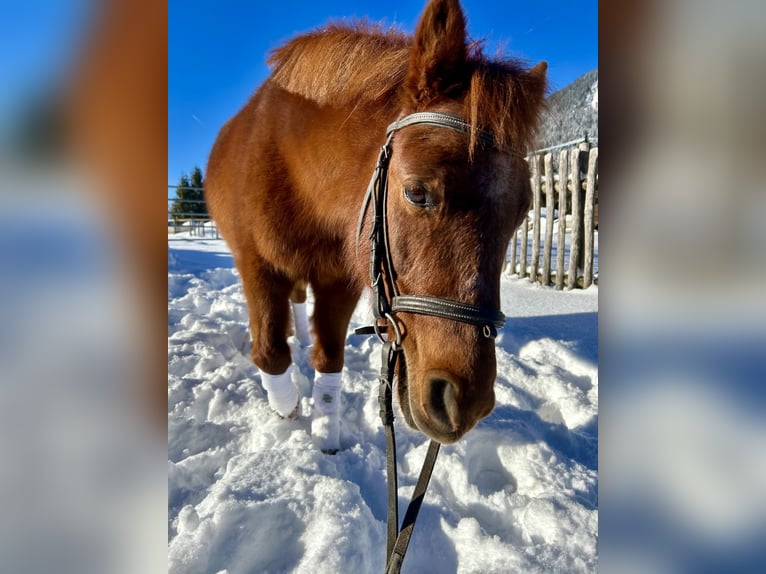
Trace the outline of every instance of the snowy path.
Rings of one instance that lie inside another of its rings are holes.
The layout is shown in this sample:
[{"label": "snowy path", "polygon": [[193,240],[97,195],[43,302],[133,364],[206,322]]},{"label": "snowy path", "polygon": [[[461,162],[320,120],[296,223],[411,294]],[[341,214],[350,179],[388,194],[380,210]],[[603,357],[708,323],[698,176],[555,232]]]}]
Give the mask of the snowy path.
[{"label": "snowy path", "polygon": [[[311,370],[307,351],[290,338],[302,399],[303,417],[290,422],[270,414],[259,374],[247,356],[247,315],[239,280],[226,244],[215,240],[169,241],[168,403],[169,571],[173,574],[187,573],[326,572],[383,572],[385,542],[385,443],[378,415],[376,380],[380,363],[378,342],[373,338],[350,335],[347,340],[342,406],[341,451],[335,456],[324,455],[313,446],[309,432]],[[403,572],[595,572],[597,564],[597,407],[598,403],[597,344],[597,289],[561,293],[504,276],[502,287],[503,310],[509,318],[498,339],[498,374],[495,411],[457,444],[442,448],[404,566]],[[397,433],[400,470],[400,513],[413,489],[427,446],[426,437],[407,428],[398,416]],[[352,320],[352,328],[369,320],[364,298]]]}]

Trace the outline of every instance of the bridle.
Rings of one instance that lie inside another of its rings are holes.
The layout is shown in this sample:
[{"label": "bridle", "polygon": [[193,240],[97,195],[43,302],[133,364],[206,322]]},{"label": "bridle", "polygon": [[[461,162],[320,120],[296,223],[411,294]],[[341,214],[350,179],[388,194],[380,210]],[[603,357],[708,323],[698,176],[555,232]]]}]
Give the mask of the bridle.
[{"label": "bridle", "polygon": [[[495,338],[505,321],[505,315],[499,310],[432,296],[420,295],[402,295],[397,287],[389,240],[387,212],[388,192],[388,171],[394,135],[399,130],[411,125],[427,125],[470,134],[474,131],[471,124],[459,117],[439,112],[417,112],[400,119],[388,125],[385,144],[381,147],[374,172],[363,201],[357,229],[357,248],[368,209],[372,206],[372,216],[369,236],[370,244],[370,280],[373,296],[374,325],[355,330],[357,334],[376,334],[383,344],[380,381],[380,414],[386,431],[388,498],[387,529],[387,553],[386,572],[390,574],[399,572],[411,537],[415,522],[427,488],[440,446],[437,441],[431,440],[423,467],[400,530],[398,524],[396,453],[395,436],[393,424],[392,391],[395,370],[402,351],[402,333],[395,318],[398,313],[422,314],[479,326],[486,338]],[[494,137],[486,131],[478,130],[475,135],[485,147],[495,147]],[[382,336],[389,326],[393,332],[393,339]]]},{"label": "bridle", "polygon": [[[468,134],[472,131],[471,124],[456,116],[439,112],[419,112],[407,116],[388,125],[386,143],[381,147],[374,172],[363,201],[357,229],[357,246],[360,238],[367,211],[372,204],[372,222],[369,236],[370,244],[370,279],[374,300],[375,332],[382,342],[386,342],[381,333],[380,321],[385,321],[393,330],[395,335],[394,350],[401,348],[401,333],[393,315],[397,313],[411,313],[428,315],[481,326],[486,337],[493,338],[497,335],[496,329],[502,327],[505,321],[503,313],[496,309],[490,309],[448,299],[422,295],[400,295],[396,282],[396,274],[392,260],[389,241],[387,212],[388,190],[388,169],[392,151],[393,137],[397,131],[408,126],[422,124],[451,129]],[[494,145],[494,138],[484,130],[476,133],[483,145],[490,147]]]}]

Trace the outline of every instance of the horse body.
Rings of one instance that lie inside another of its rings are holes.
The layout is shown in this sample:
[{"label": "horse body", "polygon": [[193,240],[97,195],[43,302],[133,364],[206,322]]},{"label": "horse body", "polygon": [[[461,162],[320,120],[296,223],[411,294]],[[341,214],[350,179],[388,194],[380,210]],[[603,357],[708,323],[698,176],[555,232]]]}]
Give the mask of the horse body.
[{"label": "horse body", "polygon": [[[211,212],[232,249],[236,265],[242,274],[251,320],[251,328],[271,327],[279,333],[254,334],[253,359],[264,371],[276,374],[284,371],[290,363],[289,351],[281,339],[272,342],[280,347],[276,350],[267,342],[285,337],[288,314],[287,299],[296,284],[310,283],[317,297],[326,290],[333,299],[343,291],[342,299],[355,303],[363,286],[349,266],[346,246],[352,241],[355,213],[337,206],[357,206],[361,200],[357,189],[364,193],[366,175],[357,167],[365,162],[364,145],[356,134],[365,132],[350,122],[344,127],[338,112],[307,104],[268,80],[249,103],[224,129],[211,154],[207,177],[207,194]],[[318,371],[337,372],[343,366],[337,355],[314,362]],[[359,142],[362,149],[348,150],[348,145],[337,145],[340,139]],[[374,144],[368,144],[367,156],[372,156],[366,163],[374,162]],[[321,338],[324,332],[315,325],[315,333]],[[317,310],[326,306],[317,301]]]},{"label": "horse body", "polygon": [[[529,177],[525,161],[517,153],[530,139],[545,91],[545,64],[528,71],[511,62],[490,61],[466,45],[464,16],[456,0],[431,0],[413,38],[360,25],[353,27],[332,26],[324,31],[298,37],[272,54],[273,73],[243,109],[223,127],[210,155],[206,177],[206,194],[210,212],[231,248],[244,285],[253,339],[251,357],[264,374],[277,376],[292,363],[287,342],[290,297],[299,298],[301,289],[309,283],[315,296],[313,365],[318,373],[341,372],[347,325],[369,276],[369,253],[365,232],[371,228],[369,218],[363,220],[361,239],[357,238],[357,223],[365,191],[389,122],[416,111],[438,111],[470,119],[471,123],[492,132],[497,144],[488,150],[474,136],[418,124],[397,132],[388,176],[392,192],[388,208],[391,251],[400,292],[447,298],[499,309],[499,280],[509,237],[530,204]],[[399,373],[398,397],[408,423],[441,442],[454,442],[494,406],[495,342],[482,337],[477,327],[422,315],[404,314],[396,318],[402,330],[406,368]]]}]

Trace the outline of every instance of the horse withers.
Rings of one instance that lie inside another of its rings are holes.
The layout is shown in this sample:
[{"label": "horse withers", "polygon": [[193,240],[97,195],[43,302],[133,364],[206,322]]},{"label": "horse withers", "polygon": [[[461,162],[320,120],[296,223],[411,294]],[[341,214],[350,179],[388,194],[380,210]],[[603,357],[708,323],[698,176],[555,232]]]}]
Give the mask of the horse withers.
[{"label": "horse withers", "polygon": [[[482,309],[500,309],[500,275],[510,237],[528,209],[531,195],[525,151],[532,140],[546,92],[545,62],[527,70],[514,60],[486,58],[478,43],[467,43],[464,14],[457,0],[430,0],[413,37],[364,24],[336,25],[293,39],[270,55],[271,74],[241,111],[224,125],[210,154],[206,177],[206,195],[210,212],[230,247],[244,286],[252,337],[251,358],[259,368],[271,407],[284,417],[292,414],[300,398],[290,378],[290,298],[298,299],[308,283],[314,295],[312,363],[316,371],[313,394],[312,434],[320,448],[331,452],[339,448],[338,407],[347,325],[365,286],[370,283],[369,239],[376,223],[364,198],[385,143],[387,198],[383,206],[386,234],[385,295],[425,296]],[[405,360],[398,369],[397,395],[407,423],[440,443],[453,443],[493,410],[496,367],[494,341],[481,325],[404,309],[389,315],[389,337],[399,335]],[[387,139],[387,126],[400,119],[429,117],[421,112],[453,120],[458,130],[422,121],[401,122]]]}]

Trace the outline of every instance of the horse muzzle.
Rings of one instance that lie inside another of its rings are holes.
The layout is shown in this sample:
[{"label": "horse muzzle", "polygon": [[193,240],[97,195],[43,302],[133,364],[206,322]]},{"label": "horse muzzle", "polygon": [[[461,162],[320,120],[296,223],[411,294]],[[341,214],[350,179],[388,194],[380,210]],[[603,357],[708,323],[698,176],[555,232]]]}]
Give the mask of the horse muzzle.
[{"label": "horse muzzle", "polygon": [[470,430],[483,418],[492,412],[495,402],[495,396],[492,386],[480,393],[470,392],[471,386],[465,381],[443,369],[430,369],[422,373],[417,381],[399,379],[399,400],[405,419],[410,426],[443,444],[454,443]]}]

